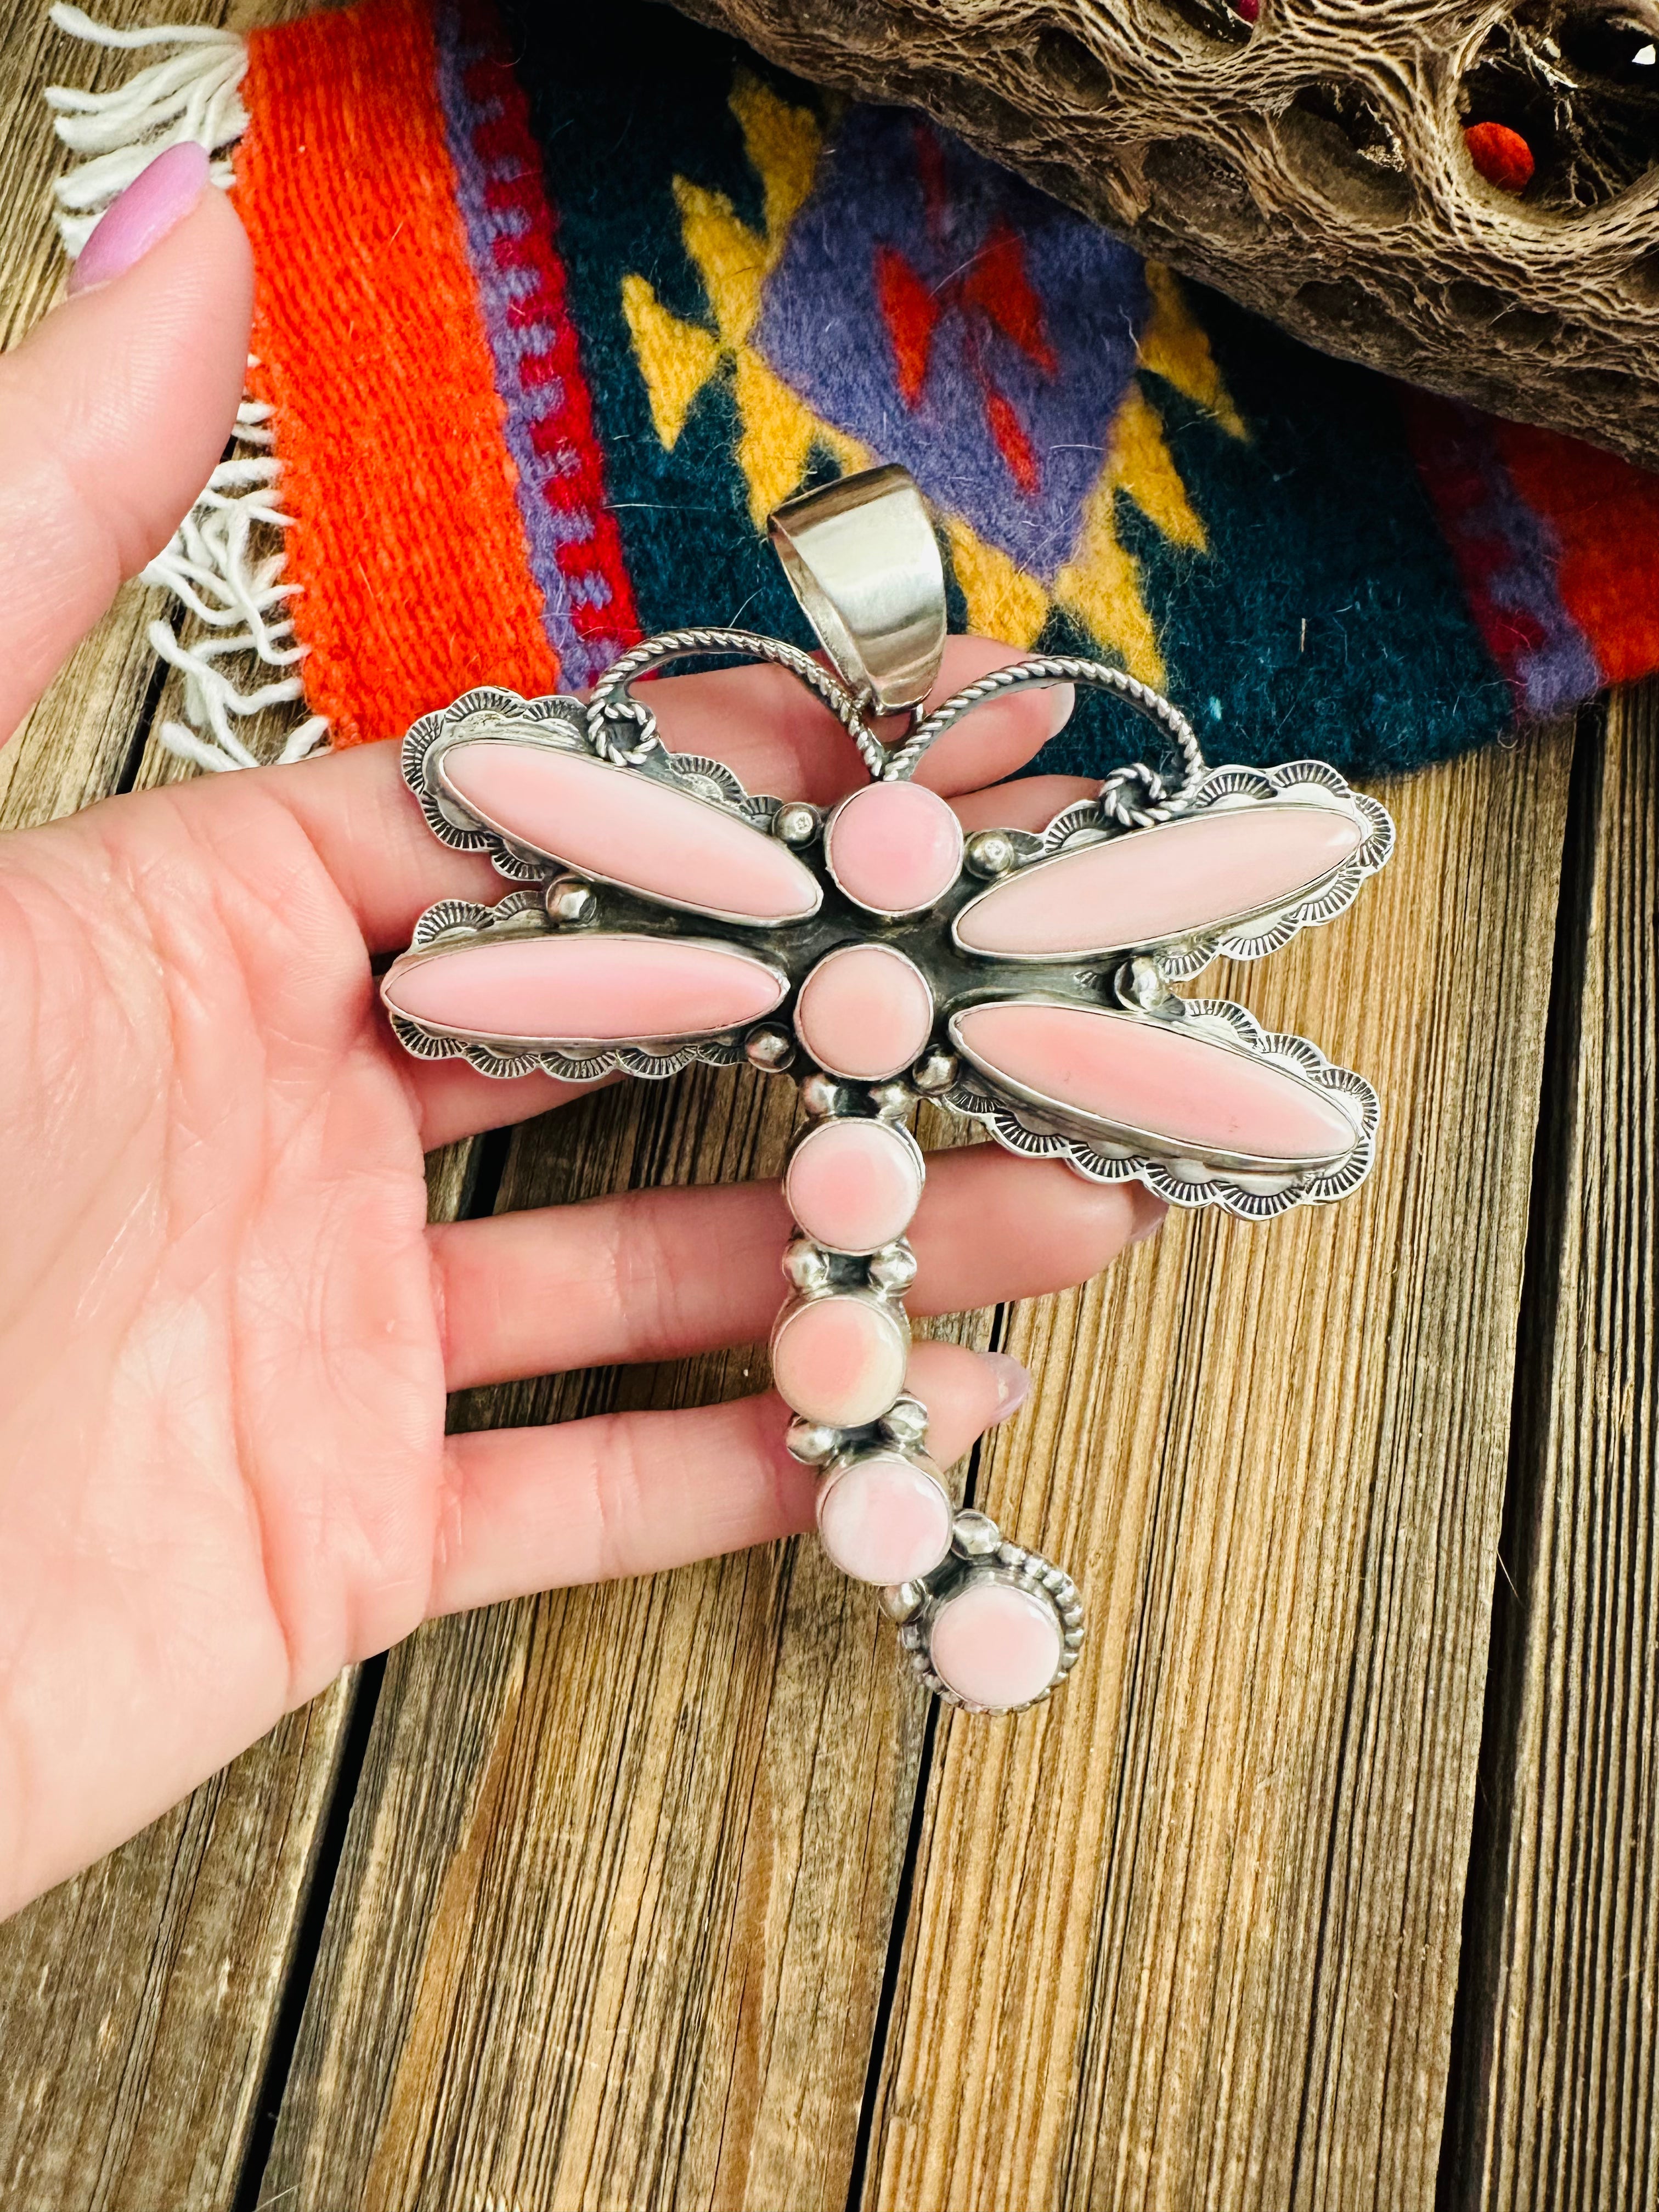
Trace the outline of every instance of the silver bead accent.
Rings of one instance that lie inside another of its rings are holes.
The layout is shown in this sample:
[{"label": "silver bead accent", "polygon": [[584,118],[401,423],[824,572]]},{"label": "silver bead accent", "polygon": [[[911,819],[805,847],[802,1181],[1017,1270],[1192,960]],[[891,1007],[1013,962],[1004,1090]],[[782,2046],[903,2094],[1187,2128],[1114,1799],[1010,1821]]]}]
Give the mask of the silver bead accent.
[{"label": "silver bead accent", "polygon": [[751,1031],[744,1041],[745,1056],[751,1066],[766,1073],[781,1073],[788,1068],[795,1055],[795,1042],[784,1030],[769,1026],[762,1026]]},{"label": "silver bead accent", "polygon": [[886,1295],[902,1297],[913,1286],[917,1273],[917,1261],[913,1249],[907,1240],[901,1239],[872,1255],[868,1262],[868,1278],[872,1285]]},{"label": "silver bead accent", "polygon": [[916,1580],[884,1588],[878,1593],[878,1602],[890,1619],[901,1625],[913,1618],[925,1603],[927,1594],[925,1584]]},{"label": "silver bead accent", "polygon": [[912,1069],[909,1080],[915,1090],[922,1096],[933,1096],[947,1091],[955,1086],[960,1074],[960,1064],[957,1055],[939,1048],[933,1048]]},{"label": "silver bead accent", "polygon": [[840,1115],[845,1110],[846,1095],[844,1087],[821,1072],[816,1072],[803,1079],[799,1089],[803,1109],[812,1119],[825,1119]]},{"label": "silver bead accent", "polygon": [[592,885],[578,876],[566,874],[556,878],[548,884],[544,896],[544,910],[554,921],[568,926],[582,926],[592,922],[597,915],[598,902]]},{"label": "silver bead accent", "polygon": [[920,1447],[927,1437],[928,1417],[926,1407],[914,1396],[900,1396],[881,1419],[879,1425],[883,1433],[890,1442],[902,1447]]},{"label": "silver bead accent", "polygon": [[1005,830],[984,830],[969,836],[963,848],[965,864],[972,873],[982,878],[994,878],[1008,872],[1016,865],[1017,854],[1012,840]]},{"label": "silver bead accent", "polygon": [[835,1457],[840,1447],[842,1435],[835,1427],[797,1419],[791,1422],[786,1433],[786,1448],[799,1462],[811,1466],[820,1466]]},{"label": "silver bead accent", "polygon": [[894,1078],[872,1086],[869,1095],[880,1119],[890,1120],[906,1115],[914,1102],[914,1095],[908,1084],[902,1078]]},{"label": "silver bead accent", "polygon": [[957,1515],[953,1524],[951,1540],[953,1548],[964,1557],[970,1559],[986,1559],[995,1556],[1002,1546],[1000,1533],[995,1522],[988,1516],[972,1509],[964,1509]]},{"label": "silver bead accent", "polygon": [[827,1287],[831,1279],[832,1267],[829,1255],[808,1238],[797,1237],[786,1246],[782,1257],[782,1270],[787,1280],[796,1291],[809,1295]]},{"label": "silver bead accent", "polygon": [[773,827],[775,836],[791,847],[803,847],[811,842],[819,833],[821,820],[819,811],[808,803],[797,801],[781,805],[774,819]]},{"label": "silver bead accent", "polygon": [[1115,987],[1120,1001],[1151,1012],[1176,999],[1156,960],[1139,954],[1118,971]]}]

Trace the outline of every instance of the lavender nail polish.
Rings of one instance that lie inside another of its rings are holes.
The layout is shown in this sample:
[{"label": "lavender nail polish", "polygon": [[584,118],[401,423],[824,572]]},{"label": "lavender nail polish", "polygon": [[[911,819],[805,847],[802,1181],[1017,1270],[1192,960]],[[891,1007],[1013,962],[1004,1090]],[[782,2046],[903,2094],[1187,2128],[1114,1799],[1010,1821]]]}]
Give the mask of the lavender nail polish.
[{"label": "lavender nail polish", "polygon": [[96,225],[70,274],[67,290],[74,296],[122,276],[173,230],[196,206],[209,182],[209,158],[205,149],[196,143],[180,143],[159,155],[113,201]]},{"label": "lavender nail polish", "polygon": [[993,1369],[998,1386],[998,1403],[992,1424],[997,1425],[1011,1418],[1025,1401],[1031,1389],[1031,1376],[1021,1363],[1006,1353],[992,1352],[981,1355]]}]

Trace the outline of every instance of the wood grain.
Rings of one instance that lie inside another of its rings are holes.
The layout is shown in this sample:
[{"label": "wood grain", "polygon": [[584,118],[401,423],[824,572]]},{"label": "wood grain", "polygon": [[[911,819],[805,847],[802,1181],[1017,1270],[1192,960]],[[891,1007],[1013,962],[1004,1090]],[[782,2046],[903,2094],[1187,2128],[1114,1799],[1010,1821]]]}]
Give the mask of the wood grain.
[{"label": "wood grain", "polygon": [[231,2203],[350,1709],[345,1678],[131,1842],[0,1929],[0,2200],[25,2212],[192,2212]]},{"label": "wood grain", "polygon": [[[1382,1169],[1357,1204],[1272,1228],[1187,1222],[1089,1291],[1019,1312],[1013,1342],[1037,1363],[1039,1402],[988,1455],[981,1494],[1009,1527],[1085,1564],[1095,1627],[1085,1667],[1050,1708],[1012,1727],[945,1719],[933,1765],[862,2194],[896,2206],[1427,2204],[1433,2187],[1475,1759],[1569,755],[1559,739],[1425,775],[1401,790],[1401,857],[1352,915],[1247,977],[1250,1002],[1370,1072],[1393,1108]],[[540,2209],[844,2204],[925,1734],[870,1607],[802,1547],[441,1626],[393,1655],[264,2190],[301,2211],[496,2203]],[[516,1141],[502,1203],[776,1164],[788,1102],[750,1079],[701,1079],[676,1097],[637,1085],[544,1124]],[[749,1380],[744,1357],[627,1382],[628,1402],[672,1402]],[[575,1379],[496,1396],[492,1418],[543,1419],[599,1405],[608,1385]]]},{"label": "wood grain", "polygon": [[1238,980],[1267,1025],[1305,1031],[1377,1082],[1387,1115],[1376,1175],[1353,1202],[1260,1230],[1206,1218],[1172,1226],[1136,1268],[1020,1316],[1012,1340],[1043,1381],[1035,1414],[995,1438],[985,1483],[988,1509],[1080,1565],[1095,1626],[1082,1678],[1029,1727],[945,1727],[933,1777],[863,2202],[885,2207],[1428,2207],[1433,2197],[1475,1769],[1570,748],[1559,738],[1395,785],[1400,854],[1352,915]]},{"label": "wood grain", "polygon": [[1658,1000],[1659,691],[1651,686],[1613,701],[1607,738],[1580,778],[1582,830],[1573,854],[1571,927],[1559,981],[1552,1087],[1534,1251],[1534,1327],[1522,1372],[1514,1488],[1505,1544],[1487,1757],[1489,1806],[1476,1832],[1469,1923],[1472,1973],[1449,2208],[1618,2208],[1624,2212],[1659,2203],[1655,1975],[1659,1965],[1659,1781],[1655,1765],[1655,1716],[1659,1708],[1659,1586],[1655,1560],[1656,1148],[1659,1135],[1653,1008]]}]

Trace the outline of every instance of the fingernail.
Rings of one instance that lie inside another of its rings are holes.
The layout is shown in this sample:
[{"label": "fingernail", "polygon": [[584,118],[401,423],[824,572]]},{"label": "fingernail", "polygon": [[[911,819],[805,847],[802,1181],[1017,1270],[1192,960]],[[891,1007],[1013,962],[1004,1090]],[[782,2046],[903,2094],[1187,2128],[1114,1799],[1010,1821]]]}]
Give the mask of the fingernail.
[{"label": "fingernail", "polygon": [[1015,1413],[1030,1394],[1032,1377],[1021,1362],[1005,1353],[991,1352],[981,1355],[992,1370],[996,1382],[998,1392],[997,1408],[992,1418],[992,1425],[1000,1425]]},{"label": "fingernail", "polygon": [[209,183],[209,156],[199,143],[179,143],[158,155],[112,202],[92,232],[71,271],[67,289],[72,296],[109,282],[126,272],[175,228],[195,207]]},{"label": "fingernail", "polygon": [[1147,1216],[1133,1231],[1127,1240],[1127,1248],[1132,1248],[1148,1240],[1162,1228],[1169,1211],[1167,1203],[1147,1194],[1146,1200],[1148,1209]]},{"label": "fingernail", "polygon": [[1074,709],[1076,696],[1075,687],[1069,684],[1061,684],[1047,689],[1050,715],[1048,736],[1050,739],[1058,735],[1069,721]]}]

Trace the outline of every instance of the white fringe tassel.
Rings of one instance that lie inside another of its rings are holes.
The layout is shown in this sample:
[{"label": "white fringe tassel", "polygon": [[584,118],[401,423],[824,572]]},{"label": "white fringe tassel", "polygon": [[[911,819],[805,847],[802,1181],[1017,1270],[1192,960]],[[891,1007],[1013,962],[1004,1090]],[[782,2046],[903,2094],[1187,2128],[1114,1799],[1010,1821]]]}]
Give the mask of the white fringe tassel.
[{"label": "white fringe tassel", "polygon": [[[297,672],[240,687],[264,670],[292,671],[304,655],[284,609],[296,587],[284,582],[280,534],[290,523],[276,498],[282,466],[272,453],[268,405],[246,399],[238,412],[234,453],[220,464],[168,546],[143,571],[143,580],[166,588],[210,634],[186,646],[166,622],[153,622],[147,635],[156,654],[183,674],[188,725],[164,721],[158,735],[166,749],[207,770],[258,766],[259,759],[234,726],[236,721],[304,698]],[[245,42],[237,33],[183,25],[126,31],[112,29],[62,0],[49,11],[55,27],[85,44],[116,50],[174,49],[109,92],[92,93],[55,85],[45,91],[59,139],[85,159],[55,186],[58,228],[70,258],[77,256],[104,208],[160,153],[175,143],[195,143],[220,156],[240,138],[249,119],[239,90],[248,64]],[[276,758],[293,762],[315,750],[326,738],[326,720],[311,715],[288,732]],[[231,165],[222,158],[212,165],[215,182],[228,185]]]}]

